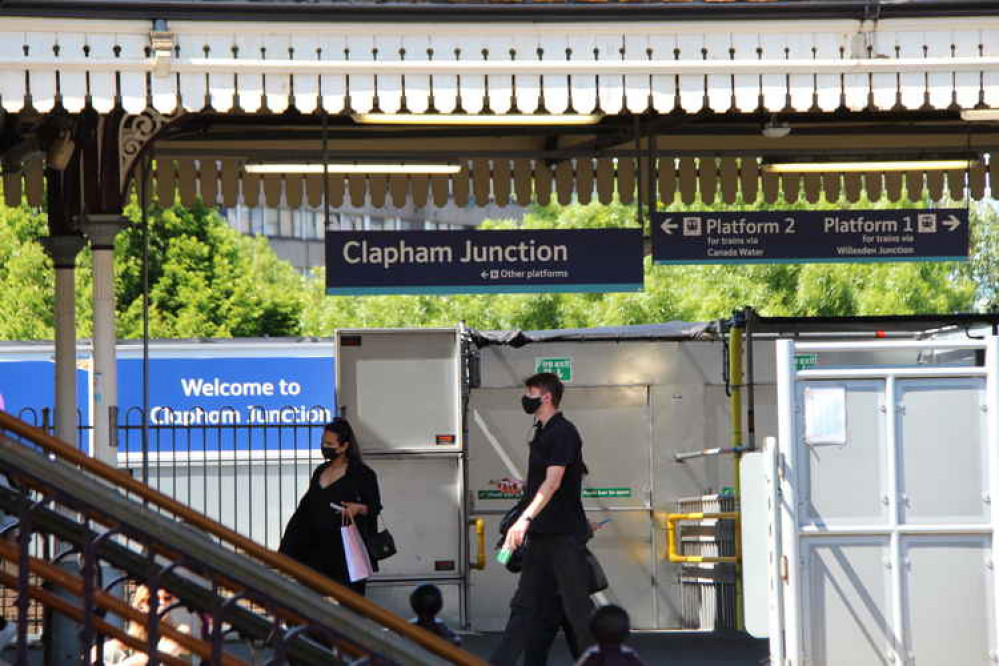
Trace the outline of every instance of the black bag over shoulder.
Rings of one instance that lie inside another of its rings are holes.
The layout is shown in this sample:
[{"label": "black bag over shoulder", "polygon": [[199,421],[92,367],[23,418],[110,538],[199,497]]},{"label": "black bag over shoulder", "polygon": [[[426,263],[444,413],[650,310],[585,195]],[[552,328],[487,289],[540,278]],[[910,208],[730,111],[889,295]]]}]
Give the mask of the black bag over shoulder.
[{"label": "black bag over shoulder", "polygon": [[378,530],[376,521],[376,527],[373,534],[369,538],[367,544],[370,556],[377,561],[386,559],[396,554],[397,550],[393,537],[385,525],[382,519],[383,529]]},{"label": "black bag over shoulder", "polygon": [[586,548],[586,558],[590,574],[589,587],[588,591],[591,595],[609,588],[609,583],[605,573],[601,565],[589,548]]}]

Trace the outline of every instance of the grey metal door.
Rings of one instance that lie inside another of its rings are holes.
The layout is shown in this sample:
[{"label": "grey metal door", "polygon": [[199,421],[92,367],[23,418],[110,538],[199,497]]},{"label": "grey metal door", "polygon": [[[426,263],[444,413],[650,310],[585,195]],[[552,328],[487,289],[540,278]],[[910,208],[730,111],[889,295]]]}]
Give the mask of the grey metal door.
[{"label": "grey metal door", "polygon": [[[773,523],[781,534],[770,542],[773,552],[771,643],[774,664],[871,665],[987,664],[996,662],[996,581],[992,568],[996,514],[991,507],[997,476],[999,338],[989,340],[838,343],[778,342],[779,445],[771,460],[779,491]],[[795,369],[795,353],[830,354],[854,363],[803,370]],[[932,353],[972,351],[985,348],[983,365],[971,353],[934,362]],[[898,363],[899,352],[913,352],[913,364]],[[894,354],[891,363],[878,363],[881,352]]]}]

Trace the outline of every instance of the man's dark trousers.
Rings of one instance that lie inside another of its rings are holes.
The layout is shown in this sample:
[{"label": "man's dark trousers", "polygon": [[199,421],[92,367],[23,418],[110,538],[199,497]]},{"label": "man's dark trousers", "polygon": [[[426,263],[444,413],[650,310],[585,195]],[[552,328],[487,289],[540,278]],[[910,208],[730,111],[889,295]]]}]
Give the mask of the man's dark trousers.
[{"label": "man's dark trousers", "polygon": [[564,619],[571,626],[579,649],[584,650],[594,642],[588,628],[593,606],[589,592],[590,573],[585,547],[588,535],[541,534],[530,533],[517,593],[520,601],[524,604],[528,630],[524,666],[545,666],[551,638],[550,624],[552,616],[551,604],[561,602]]},{"label": "man's dark trousers", "polygon": [[[510,603],[511,612],[500,642],[489,657],[489,663],[493,666],[516,666],[525,651],[532,621],[530,609],[523,603],[519,588]],[[533,648],[540,657],[546,658],[561,627],[573,659],[578,659],[582,652],[577,643],[571,627],[565,619],[562,609],[561,599],[557,598],[548,603],[539,620],[534,619],[533,623],[539,645]]]}]

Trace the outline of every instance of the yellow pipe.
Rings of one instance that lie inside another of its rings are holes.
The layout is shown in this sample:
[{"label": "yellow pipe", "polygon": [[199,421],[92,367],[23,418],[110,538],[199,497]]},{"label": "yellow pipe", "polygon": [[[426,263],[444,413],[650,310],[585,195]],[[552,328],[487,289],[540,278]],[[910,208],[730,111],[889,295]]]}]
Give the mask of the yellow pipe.
[{"label": "yellow pipe", "polygon": [[667,534],[667,557],[670,562],[703,563],[737,563],[741,556],[739,545],[737,540],[737,551],[735,556],[692,556],[680,554],[677,536],[677,527],[680,522],[703,522],[707,520],[717,520],[726,519],[735,521],[735,526],[737,533],[740,525],[740,512],[717,512],[713,513],[697,512],[691,513],[666,514],[664,524]]},{"label": "yellow pipe", "polygon": [[[741,508],[741,476],[740,467],[741,455],[740,451],[743,443],[742,426],[743,342],[743,328],[734,325],[730,331],[729,350],[729,375],[731,387],[730,396],[730,418],[732,426],[731,437],[731,446],[736,450],[733,458],[734,464],[734,495],[737,508]],[[736,523],[735,536],[735,578],[736,630],[744,630],[743,591],[741,553],[741,534],[740,525]]]},{"label": "yellow pipe", "polygon": [[477,518],[474,522],[477,544],[477,553],[475,562],[471,564],[471,569],[481,570],[485,569],[487,561],[485,531],[485,520],[482,518]]}]

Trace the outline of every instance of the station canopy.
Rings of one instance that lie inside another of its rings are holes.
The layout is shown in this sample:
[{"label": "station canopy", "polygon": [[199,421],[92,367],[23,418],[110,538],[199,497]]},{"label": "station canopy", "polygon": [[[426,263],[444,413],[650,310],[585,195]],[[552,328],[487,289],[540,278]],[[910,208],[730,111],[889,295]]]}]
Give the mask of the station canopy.
[{"label": "station canopy", "polygon": [[[8,2],[0,3],[0,98],[5,124],[27,129],[52,115],[91,112],[119,125],[123,189],[133,180],[131,168],[140,154],[153,154],[154,198],[225,205],[319,207],[327,191],[331,205],[422,206],[508,204],[631,201],[655,191],[661,203],[764,201],[777,205],[805,200],[984,198],[999,179],[999,19],[993,3],[947,2],[654,2],[380,3],[312,2],[89,2]],[[44,160],[27,158],[20,167],[3,169],[7,202],[44,201]],[[447,165],[454,173],[370,173],[361,168],[369,164]],[[324,163],[333,166],[325,184],[322,173],[261,173],[258,165]]]}]

